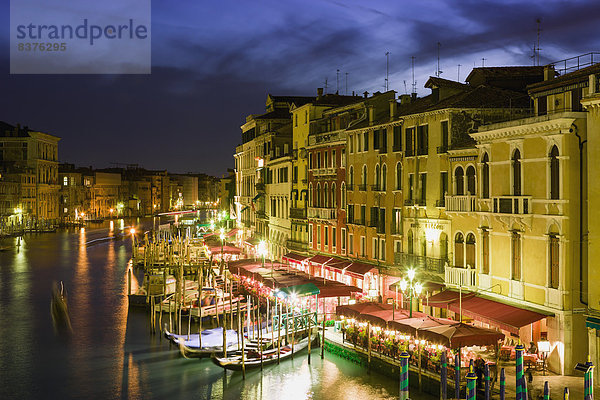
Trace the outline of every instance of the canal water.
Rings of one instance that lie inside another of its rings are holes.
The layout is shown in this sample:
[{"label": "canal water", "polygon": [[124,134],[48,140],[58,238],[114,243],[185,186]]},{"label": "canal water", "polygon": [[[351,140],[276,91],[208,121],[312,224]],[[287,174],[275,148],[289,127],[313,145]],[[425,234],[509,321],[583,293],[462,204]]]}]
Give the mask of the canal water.
[{"label": "canal water", "polygon": [[[164,339],[150,333],[148,316],[144,310],[128,310],[126,274],[131,253],[131,237],[126,234],[131,221],[116,220],[102,224],[48,234],[26,235],[16,248],[0,252],[0,399],[265,399],[392,399],[398,397],[398,381],[373,373],[368,375],[363,368],[328,353],[322,361],[319,356],[320,349],[314,349],[310,367],[305,352],[278,365],[266,367],[264,371],[249,371],[244,382],[240,372],[224,371],[207,360],[185,359]],[[69,338],[55,334],[50,313],[51,290],[53,281],[63,281],[67,292],[73,333]],[[152,221],[133,221],[138,229],[151,226]],[[17,239],[2,239],[0,246],[16,245]],[[425,396],[421,397],[411,394],[412,399],[429,399]]]}]

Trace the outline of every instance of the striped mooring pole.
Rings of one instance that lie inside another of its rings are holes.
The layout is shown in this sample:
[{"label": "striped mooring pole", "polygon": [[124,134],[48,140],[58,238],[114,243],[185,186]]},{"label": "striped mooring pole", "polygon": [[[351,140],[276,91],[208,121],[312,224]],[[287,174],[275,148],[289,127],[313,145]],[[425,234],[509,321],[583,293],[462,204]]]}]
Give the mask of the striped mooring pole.
[{"label": "striped mooring pole", "polygon": [[408,364],[409,354],[405,351],[400,354],[400,387],[399,400],[408,400],[409,396],[409,371]]},{"label": "striped mooring pole", "polygon": [[467,389],[466,400],[476,400],[476,386],[477,376],[475,372],[474,371],[473,366],[469,366],[469,371],[466,376],[467,384]]},{"label": "striped mooring pole", "polygon": [[565,400],[569,400],[569,391],[568,387],[565,387],[564,390],[564,395],[563,399]]},{"label": "striped mooring pole", "polygon": [[440,362],[441,360],[440,389],[441,393],[440,394],[440,399],[443,400],[447,400],[447,358],[445,348],[443,352],[442,351]]},{"label": "striped mooring pole", "polygon": [[591,358],[588,354],[588,360],[586,364],[587,369],[584,376],[584,400],[593,400],[593,374],[594,366],[591,361]]},{"label": "striped mooring pole", "polygon": [[526,397],[524,397],[524,377],[523,362],[523,358],[524,346],[520,343],[515,347],[516,359],[516,395],[515,400],[526,400]]},{"label": "striped mooring pole", "polygon": [[505,400],[505,379],[506,381],[505,374],[505,369],[503,368],[501,368],[500,375],[500,384],[499,382],[500,388],[499,399],[501,400]]},{"label": "striped mooring pole", "polygon": [[455,356],[455,399],[460,399],[460,372],[461,364],[460,353],[460,349],[459,351]]},{"label": "striped mooring pole", "polygon": [[544,385],[543,398],[545,400],[550,400],[549,384],[548,381],[545,381]]},{"label": "striped mooring pole", "polygon": [[489,365],[487,364],[485,364],[484,374],[485,388],[485,400],[490,400],[490,376]]}]

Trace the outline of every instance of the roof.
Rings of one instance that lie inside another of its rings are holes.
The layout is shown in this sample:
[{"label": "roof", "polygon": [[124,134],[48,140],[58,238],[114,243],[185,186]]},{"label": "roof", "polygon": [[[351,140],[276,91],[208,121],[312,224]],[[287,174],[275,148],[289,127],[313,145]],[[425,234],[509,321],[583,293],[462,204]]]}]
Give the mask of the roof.
[{"label": "roof", "polygon": [[[2,121],[0,121],[0,137],[21,137],[21,138],[30,136],[29,134],[30,130],[26,127],[19,127],[18,132],[17,127]],[[15,135],[16,130],[18,135]]]},{"label": "roof", "polygon": [[465,90],[469,89],[469,85],[454,81],[445,79],[437,77],[432,77],[430,76],[428,80],[423,87],[427,88],[440,87],[445,87],[454,89]]},{"label": "roof", "polygon": [[540,92],[558,87],[580,82],[587,81],[590,74],[596,73],[600,72],[600,63],[598,63],[587,67],[583,68],[576,71],[559,76],[555,78],[532,84],[526,87],[530,93],[535,93]]},{"label": "roof", "polygon": [[345,268],[345,272],[353,273],[359,275],[363,275],[367,273],[376,268],[374,265],[362,263],[360,262],[352,262],[352,264],[351,264]]},{"label": "roof", "polygon": [[276,294],[281,297],[293,296],[300,297],[316,295],[320,294],[320,290],[315,284],[311,283],[306,283],[302,284],[286,287],[281,289]]},{"label": "roof", "polygon": [[498,66],[494,67],[474,67],[465,80],[468,82],[476,75],[481,75],[487,77],[492,77],[496,78],[499,77],[504,78],[511,77],[534,76],[543,75],[544,70],[544,66]]},{"label": "roof", "polygon": [[455,301],[458,301],[461,296],[464,304],[465,299],[475,296],[475,293],[471,292],[461,293],[451,290],[446,290],[431,296],[428,300],[428,305],[431,306],[443,308],[448,308],[449,304]]},{"label": "roof", "polygon": [[253,119],[257,120],[257,119],[261,120],[268,119],[288,119],[290,118],[290,114],[289,109],[283,108],[275,108],[274,110],[257,116],[254,116]]},{"label": "roof", "polygon": [[316,99],[313,103],[313,105],[322,105],[339,106],[343,106],[351,104],[360,102],[366,100],[361,96],[349,96],[334,94],[328,94]]},{"label": "roof", "polygon": [[269,94],[268,96],[274,101],[272,102],[282,102],[287,103],[291,105],[293,103],[297,106],[312,102],[315,100],[315,96],[281,96],[273,95]]},{"label": "roof", "polygon": [[333,258],[333,257],[325,255],[314,255],[307,261],[309,261],[316,264],[324,264],[328,261]]},{"label": "roof", "polygon": [[300,262],[305,260],[309,257],[292,252],[291,252],[286,254],[282,257],[285,261],[286,260],[294,262]]}]

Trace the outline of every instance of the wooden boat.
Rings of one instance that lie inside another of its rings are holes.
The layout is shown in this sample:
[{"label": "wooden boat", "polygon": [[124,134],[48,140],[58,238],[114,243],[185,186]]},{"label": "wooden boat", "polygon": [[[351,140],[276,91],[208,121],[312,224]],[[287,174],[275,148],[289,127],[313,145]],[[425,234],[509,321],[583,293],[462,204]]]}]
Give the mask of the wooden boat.
[{"label": "wooden boat", "polygon": [[[179,335],[168,331],[165,324],[165,336],[174,343],[179,346],[181,352],[184,357],[189,358],[207,357],[213,354],[223,352],[223,328],[219,327],[202,331],[202,347],[200,347],[199,338],[199,334],[190,334],[189,336],[185,334]],[[228,352],[238,350],[238,333],[234,330],[226,330],[226,348]]]},{"label": "wooden boat", "polygon": [[70,334],[72,330],[68,309],[65,290],[62,280],[59,285],[54,281],[50,309],[55,331],[58,334]]},{"label": "wooden boat", "polygon": [[[226,357],[221,357],[213,356],[212,359],[215,364],[226,369],[238,371],[242,369],[242,351],[237,351]],[[292,357],[292,354],[301,351],[308,346],[309,340],[313,341],[317,335],[311,335],[302,339],[297,343],[294,344],[293,353],[291,343],[280,348],[279,361]],[[245,354],[244,367],[248,369],[256,368],[261,366],[261,354],[256,345],[245,348],[244,353]],[[278,359],[277,347],[262,351],[262,365],[265,366],[271,364],[276,363]],[[243,346],[246,347],[246,342]],[[253,344],[251,342],[247,344]]]}]

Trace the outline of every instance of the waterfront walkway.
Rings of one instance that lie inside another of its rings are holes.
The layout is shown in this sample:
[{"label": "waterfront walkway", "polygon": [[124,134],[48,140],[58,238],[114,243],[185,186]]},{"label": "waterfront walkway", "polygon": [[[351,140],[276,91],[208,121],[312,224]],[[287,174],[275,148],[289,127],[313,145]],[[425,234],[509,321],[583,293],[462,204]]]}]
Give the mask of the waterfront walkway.
[{"label": "waterfront walkway", "polygon": [[[571,399],[583,399],[583,390],[584,383],[583,374],[580,376],[564,376],[552,374],[543,376],[541,371],[533,371],[533,382],[528,384],[530,399],[541,399],[543,391],[544,382],[548,380],[550,387],[551,399],[563,399],[563,394],[565,386],[569,388]],[[326,341],[356,354],[358,359],[363,359],[368,356],[365,350],[343,341],[341,332],[336,332],[332,326],[326,329],[325,337]],[[515,397],[515,381],[514,366],[505,366],[506,386],[506,397],[510,399]],[[373,360],[377,360],[390,366],[393,374],[395,369],[399,367],[399,362],[393,360],[387,356],[383,356],[373,351],[371,354]],[[439,377],[430,371],[422,370],[423,379],[431,379],[439,381]],[[454,398],[454,390],[451,383],[448,384],[448,398]],[[491,398],[497,398],[499,384],[496,383],[494,392]],[[600,393],[600,386],[595,383],[595,393]],[[411,366],[409,367],[412,372],[418,373],[418,371]],[[415,385],[411,384],[411,391],[416,390]],[[467,382],[460,382],[464,385]]]}]

